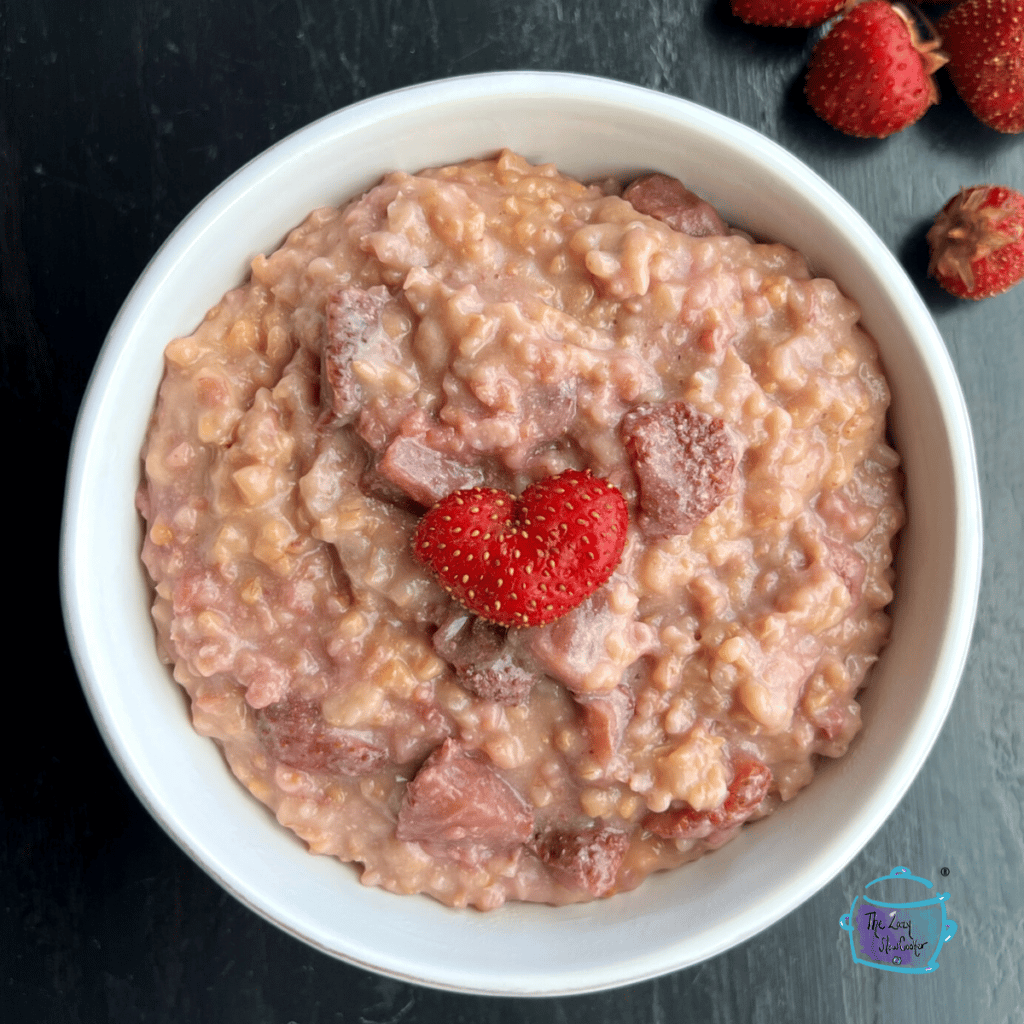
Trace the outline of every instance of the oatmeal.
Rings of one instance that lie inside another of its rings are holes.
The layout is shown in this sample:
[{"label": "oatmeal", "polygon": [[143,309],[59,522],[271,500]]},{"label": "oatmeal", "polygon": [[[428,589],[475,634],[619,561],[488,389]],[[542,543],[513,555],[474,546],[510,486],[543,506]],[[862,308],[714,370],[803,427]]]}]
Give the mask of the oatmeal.
[{"label": "oatmeal", "polygon": [[[810,783],[820,758],[841,756],[861,724],[856,696],[888,635],[892,541],[902,521],[897,457],[885,441],[888,387],[856,306],[782,244],[754,244],[674,180],[652,175],[619,195],[503,152],[497,158],[413,174],[395,173],[343,209],[316,209],[273,254],[255,258],[249,282],[226,295],[191,336],[172,341],[145,449],[138,504],[147,526],[143,557],[153,581],[159,649],[190,696],[196,730],[218,741],[235,776],[315,851],[358,865],[364,883],[489,910],[510,899],[562,904],[607,896],[718,847]],[[624,548],[611,577],[569,613],[545,625],[507,628],[479,618],[454,601],[413,553],[411,540],[426,509],[458,489],[488,486],[519,495],[531,484],[567,470],[587,470],[620,490],[630,513]]]}]

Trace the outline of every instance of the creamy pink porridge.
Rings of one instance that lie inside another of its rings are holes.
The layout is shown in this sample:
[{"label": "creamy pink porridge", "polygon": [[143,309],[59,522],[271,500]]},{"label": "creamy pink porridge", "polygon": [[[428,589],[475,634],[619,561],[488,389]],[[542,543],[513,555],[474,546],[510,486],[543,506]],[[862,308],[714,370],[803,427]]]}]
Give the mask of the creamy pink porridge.
[{"label": "creamy pink porridge", "polygon": [[[496,158],[412,175],[396,172],[343,209],[316,209],[273,255],[256,257],[248,283],[226,295],[191,336],[173,341],[144,451],[145,474],[137,502],[147,524],[143,558],[156,587],[153,611],[161,653],[191,698],[195,728],[218,741],[235,775],[314,851],[360,865],[362,882],[488,910],[512,898],[561,904],[610,895],[719,846],[810,783],[820,759],[841,756],[861,724],[856,696],[887,637],[893,539],[902,522],[898,458],[886,442],[887,385],[856,306],[784,245],[752,243],[669,178],[644,179],[619,196],[611,185],[585,186],[506,151]],[[464,611],[413,556],[410,540],[424,511],[454,490],[483,485],[513,492],[566,469],[587,468],[621,489],[631,519],[622,558],[608,582],[563,618],[544,626],[502,629]]]}]

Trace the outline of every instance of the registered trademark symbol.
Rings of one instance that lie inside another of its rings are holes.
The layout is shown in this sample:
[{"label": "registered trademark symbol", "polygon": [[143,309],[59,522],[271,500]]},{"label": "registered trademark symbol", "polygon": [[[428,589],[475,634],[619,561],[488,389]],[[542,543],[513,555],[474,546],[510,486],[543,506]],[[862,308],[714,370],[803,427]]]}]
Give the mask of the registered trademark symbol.
[{"label": "registered trademark symbol", "polygon": [[950,875],[950,870],[947,866],[940,867],[940,873],[943,877]]}]

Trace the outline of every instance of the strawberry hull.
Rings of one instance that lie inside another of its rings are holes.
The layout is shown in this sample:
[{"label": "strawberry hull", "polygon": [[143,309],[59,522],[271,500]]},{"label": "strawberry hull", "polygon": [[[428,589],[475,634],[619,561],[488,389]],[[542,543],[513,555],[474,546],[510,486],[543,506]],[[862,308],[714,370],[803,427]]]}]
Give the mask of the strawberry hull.
[{"label": "strawberry hull", "polygon": [[947,291],[959,297],[981,299],[1005,292],[1024,278],[1024,194],[1002,186],[984,185],[964,189],[950,200],[939,214],[927,237],[931,254],[929,271]]}]

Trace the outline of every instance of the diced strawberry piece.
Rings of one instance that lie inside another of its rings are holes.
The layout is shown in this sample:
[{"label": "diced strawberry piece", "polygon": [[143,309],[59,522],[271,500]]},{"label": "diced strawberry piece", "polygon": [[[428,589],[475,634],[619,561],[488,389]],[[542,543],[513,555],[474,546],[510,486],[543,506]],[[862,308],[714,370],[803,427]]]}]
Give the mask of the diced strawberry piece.
[{"label": "diced strawberry piece", "polygon": [[629,846],[629,835],[623,831],[600,825],[581,831],[566,831],[554,830],[546,833],[536,843],[535,852],[563,885],[585,891],[595,898],[612,894],[623,858]]},{"label": "diced strawberry piece", "polygon": [[641,527],[652,536],[687,533],[710,514],[732,490],[737,452],[723,421],[700,412],[684,401],[654,406],[643,406],[627,414],[621,423],[621,432],[640,484]]},{"label": "diced strawberry piece", "polygon": [[483,760],[467,752],[454,739],[448,739],[430,755],[408,785],[398,817],[396,835],[402,841],[423,843],[443,847],[476,847],[493,854],[510,852],[527,841],[533,833],[533,815],[529,807],[516,791]]},{"label": "diced strawberry piece", "polygon": [[469,465],[431,447],[418,437],[400,435],[389,444],[377,464],[376,469],[379,474],[419,504],[429,507],[454,491],[480,485],[483,481],[483,471],[477,467]]},{"label": "diced strawberry piece", "polygon": [[528,654],[530,661],[542,671],[557,679],[573,694],[589,694],[588,679],[601,662],[611,663],[606,641],[611,633],[618,633],[632,649],[632,661],[654,651],[658,645],[657,633],[650,625],[639,620],[633,611],[617,611],[611,607],[606,594],[597,594],[572,610],[556,622],[517,632],[515,640]]},{"label": "diced strawberry piece", "polygon": [[728,794],[722,806],[729,827],[746,820],[761,804],[768,792],[772,779],[772,774],[769,768],[761,762],[753,760],[744,760],[737,765],[728,789]]},{"label": "diced strawberry piece", "polygon": [[507,641],[507,630],[465,612],[457,612],[438,628],[433,637],[434,650],[451,664],[461,685],[479,697],[505,705],[517,705],[526,702],[538,675],[522,665],[516,652]]},{"label": "diced strawberry piece", "polygon": [[632,689],[625,685],[620,685],[607,693],[587,697],[577,696],[576,700],[581,710],[584,728],[590,739],[590,754],[603,766],[607,766],[619,750],[627,728],[634,714],[636,700]]},{"label": "diced strawberry piece", "polygon": [[397,349],[383,326],[383,311],[392,298],[386,287],[379,286],[367,290],[356,287],[343,287],[333,290],[328,298],[326,310],[326,336],[322,352],[323,405],[339,423],[351,422],[362,405],[362,388],[353,375],[353,360],[366,359],[382,364],[393,363],[397,358]]},{"label": "diced strawberry piece", "polygon": [[693,237],[702,237],[728,234],[728,228],[714,208],[684,186],[679,180],[663,174],[655,173],[636,180],[627,187],[622,197],[639,212],[655,218],[667,224],[675,230]]},{"label": "diced strawberry piece", "polygon": [[754,814],[768,793],[772,779],[772,773],[766,765],[754,760],[744,760],[737,764],[723,804],[713,810],[698,811],[690,807],[671,808],[667,811],[648,814],[643,820],[643,827],[663,838],[692,840],[701,839],[736,828]]},{"label": "diced strawberry piece", "polygon": [[354,776],[369,775],[385,766],[388,760],[387,750],[369,734],[330,726],[324,719],[320,709],[313,701],[285,700],[262,709],[256,713],[258,735],[268,753],[280,763],[303,771],[332,773]]}]

